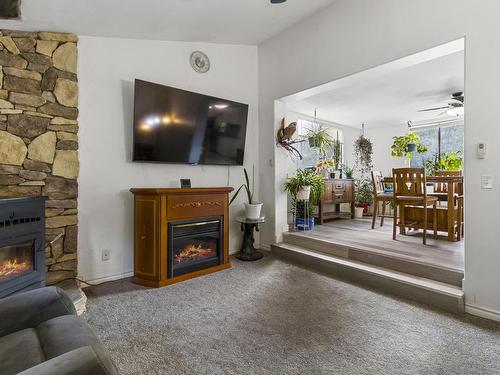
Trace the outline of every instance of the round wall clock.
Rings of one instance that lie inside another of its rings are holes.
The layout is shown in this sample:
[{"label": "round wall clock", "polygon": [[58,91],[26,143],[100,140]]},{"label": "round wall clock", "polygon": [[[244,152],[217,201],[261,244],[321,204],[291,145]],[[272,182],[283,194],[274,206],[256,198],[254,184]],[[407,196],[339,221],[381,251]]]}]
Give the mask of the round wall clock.
[{"label": "round wall clock", "polygon": [[206,73],[210,68],[210,61],[207,55],[204,53],[200,51],[194,51],[190,56],[190,62],[192,67],[196,72],[201,73]]}]

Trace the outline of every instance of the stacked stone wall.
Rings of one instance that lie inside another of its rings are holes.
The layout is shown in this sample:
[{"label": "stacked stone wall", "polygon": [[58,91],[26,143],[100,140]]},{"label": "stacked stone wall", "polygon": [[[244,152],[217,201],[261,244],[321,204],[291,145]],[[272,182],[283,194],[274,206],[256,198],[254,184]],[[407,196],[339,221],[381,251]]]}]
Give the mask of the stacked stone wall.
[{"label": "stacked stone wall", "polygon": [[73,34],[0,30],[0,198],[44,195],[48,197],[46,205],[46,261],[47,283],[52,284],[64,279],[76,276],[77,264],[77,204],[78,188],[77,179],[79,170],[78,153],[78,120],[77,36]]}]

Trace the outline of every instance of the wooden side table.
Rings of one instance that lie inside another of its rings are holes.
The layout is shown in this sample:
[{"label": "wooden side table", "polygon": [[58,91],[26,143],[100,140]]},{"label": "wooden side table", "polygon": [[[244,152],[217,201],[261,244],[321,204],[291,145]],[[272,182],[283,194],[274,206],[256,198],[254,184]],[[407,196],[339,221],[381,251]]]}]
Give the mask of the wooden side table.
[{"label": "wooden side table", "polygon": [[259,232],[259,225],[265,222],[265,218],[261,217],[260,219],[254,220],[248,219],[245,217],[239,217],[235,220],[241,224],[241,229],[244,234],[241,250],[234,256],[243,261],[255,261],[260,259],[263,257],[263,253],[254,248],[254,230]]}]

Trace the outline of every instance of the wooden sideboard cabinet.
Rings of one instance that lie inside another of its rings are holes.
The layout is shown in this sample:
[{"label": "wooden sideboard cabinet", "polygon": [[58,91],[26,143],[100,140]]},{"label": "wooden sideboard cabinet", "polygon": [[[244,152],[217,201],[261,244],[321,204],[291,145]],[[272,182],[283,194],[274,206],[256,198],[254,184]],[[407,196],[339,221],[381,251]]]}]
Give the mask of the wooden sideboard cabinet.
[{"label": "wooden sideboard cabinet", "polygon": [[325,220],[343,217],[345,217],[346,213],[340,211],[340,204],[345,203],[350,204],[350,217],[354,219],[354,208],[355,184],[353,179],[326,179],[324,185],[324,193],[318,207],[318,224],[322,224]]}]

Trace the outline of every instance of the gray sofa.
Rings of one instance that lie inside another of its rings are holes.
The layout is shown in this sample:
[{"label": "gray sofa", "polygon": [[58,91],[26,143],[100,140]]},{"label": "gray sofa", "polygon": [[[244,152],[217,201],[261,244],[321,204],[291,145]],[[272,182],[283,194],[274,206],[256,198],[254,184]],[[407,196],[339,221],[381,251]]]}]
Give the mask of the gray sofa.
[{"label": "gray sofa", "polygon": [[73,303],[61,289],[54,287],[46,287],[11,296],[0,300],[0,374],[5,375],[15,374],[30,375],[57,375],[118,374],[116,367],[90,328],[84,321],[77,317]]}]

